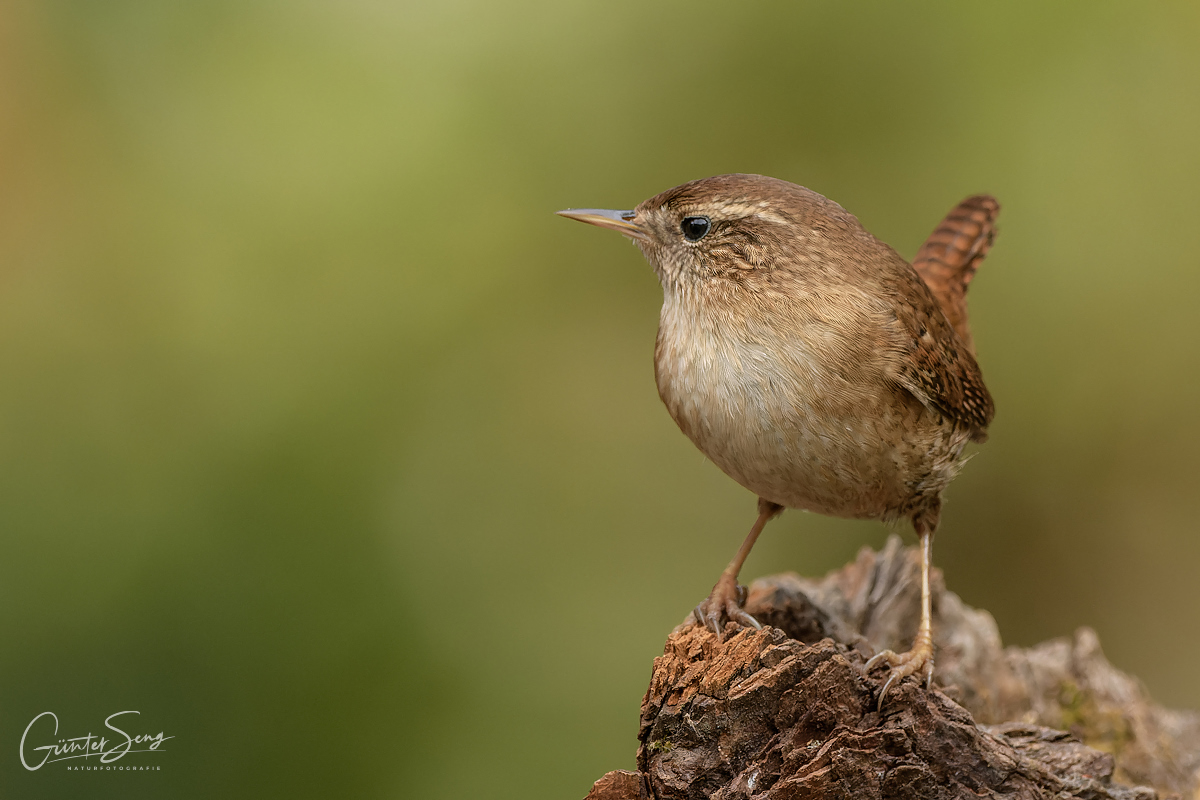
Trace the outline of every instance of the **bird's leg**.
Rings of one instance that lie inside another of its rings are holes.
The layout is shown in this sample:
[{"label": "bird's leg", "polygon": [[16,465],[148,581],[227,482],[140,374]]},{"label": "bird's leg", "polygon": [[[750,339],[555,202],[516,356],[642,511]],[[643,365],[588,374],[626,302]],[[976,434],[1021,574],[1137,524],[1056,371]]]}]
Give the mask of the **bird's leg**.
[{"label": "bird's leg", "polygon": [[881,651],[866,663],[867,672],[884,661],[890,666],[891,670],[879,695],[878,706],[881,710],[888,689],[910,675],[922,670],[926,689],[931,688],[934,665],[931,613],[930,570],[934,525],[930,525],[928,521],[919,516],[913,519],[921,542],[921,617],[917,633],[910,650],[902,654],[897,654],[890,650]]},{"label": "bird's leg", "polygon": [[725,619],[731,620],[745,626],[760,629],[761,625],[740,606],[745,598],[745,588],[738,585],[737,580],[741,568],[761,532],[768,521],[783,511],[782,506],[760,498],[758,504],[759,514],[753,526],[733,559],[722,573],[708,598],[696,607],[693,613],[696,622],[707,627],[721,639]]}]

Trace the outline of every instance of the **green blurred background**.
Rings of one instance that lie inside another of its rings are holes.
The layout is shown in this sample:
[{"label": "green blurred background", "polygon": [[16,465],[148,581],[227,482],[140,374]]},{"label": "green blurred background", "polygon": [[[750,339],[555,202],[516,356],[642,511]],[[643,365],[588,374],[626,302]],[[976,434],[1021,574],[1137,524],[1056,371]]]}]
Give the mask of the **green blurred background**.
[{"label": "green blurred background", "polygon": [[[633,766],[639,699],[666,634],[708,590],[752,521],[755,499],[705,461],[669,420],[653,389],[651,354],[661,292],[647,264],[623,238],[552,216],[566,206],[626,207],[682,181],[728,171],[766,172],[833,197],[908,257],[960,197],[985,190],[1002,200],[1001,235],[971,291],[979,357],[999,409],[990,439],[951,489],[935,556],[952,591],[995,614],[1006,642],[1024,645],[1093,625],[1111,659],[1171,706],[1200,707],[1197,481],[1200,476],[1200,262],[1194,237],[1200,210],[1200,6],[1195,3],[752,3],[140,3],[116,1],[0,5],[0,791],[4,797],[581,797],[605,770]],[[108,713],[140,709],[148,731],[172,734],[153,774],[26,772],[14,752],[28,720],[53,709],[67,733],[99,732]],[[790,513],[771,525],[742,575],[831,570],[886,536],[883,526]]]}]

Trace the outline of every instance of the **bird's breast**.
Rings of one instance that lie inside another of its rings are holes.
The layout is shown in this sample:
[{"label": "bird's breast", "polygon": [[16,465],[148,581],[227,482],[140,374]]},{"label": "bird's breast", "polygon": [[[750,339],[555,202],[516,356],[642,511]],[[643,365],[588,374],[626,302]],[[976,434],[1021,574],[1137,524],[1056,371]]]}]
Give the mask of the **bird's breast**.
[{"label": "bird's breast", "polygon": [[656,346],[655,372],[659,393],[673,419],[706,456],[744,487],[776,504],[844,517],[889,517],[902,513],[923,484],[932,481],[935,494],[953,477],[953,469],[941,480],[937,464],[946,461],[956,468],[961,442],[955,446],[919,402],[886,380],[879,354],[846,336],[827,320],[732,319],[667,302],[664,306]]}]

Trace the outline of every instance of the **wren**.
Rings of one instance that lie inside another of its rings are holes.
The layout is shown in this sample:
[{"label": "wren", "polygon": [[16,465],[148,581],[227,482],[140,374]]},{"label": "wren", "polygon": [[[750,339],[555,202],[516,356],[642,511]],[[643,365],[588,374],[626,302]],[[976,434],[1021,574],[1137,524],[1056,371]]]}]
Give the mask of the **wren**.
[{"label": "wren", "polygon": [[834,202],[802,186],[760,175],[728,174],[682,184],[645,201],[632,210],[571,209],[558,214],[617,231],[633,239],[655,271],[665,292],[655,350],[655,376],[660,396],[680,429],[726,474],[758,496],[758,517],[738,551],[693,617],[721,638],[727,622],[758,628],[760,624],[742,608],[737,574],[766,523],[788,507],[840,517],[911,521],[921,542],[922,616],[910,651],[879,653],[867,663],[868,671],[883,662],[891,668],[879,702],[895,682],[921,671],[927,685],[932,684],[933,656],[929,578],[933,536],[938,525],[942,492],[962,468],[966,443],[984,441],[995,409],[974,356],[965,303],[966,288],[992,242],[999,205],[985,194],[968,198],[953,209],[910,264]]}]

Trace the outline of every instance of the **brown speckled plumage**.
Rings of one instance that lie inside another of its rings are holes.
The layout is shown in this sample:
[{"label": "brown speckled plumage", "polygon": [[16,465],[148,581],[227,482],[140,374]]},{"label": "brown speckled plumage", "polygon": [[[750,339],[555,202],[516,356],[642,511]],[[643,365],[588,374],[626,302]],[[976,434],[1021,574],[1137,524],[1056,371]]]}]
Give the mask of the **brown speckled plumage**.
[{"label": "brown speckled plumage", "polygon": [[941,308],[963,343],[974,353],[973,342],[967,319],[966,294],[970,281],[992,245],[996,231],[994,225],[1000,209],[997,200],[985,194],[966,198],[952,210],[914,256],[913,267],[936,297]]},{"label": "brown speckled plumage", "polygon": [[[748,624],[732,595],[737,572],[761,526],[783,506],[851,518],[912,519],[923,539],[931,538],[938,521],[941,493],[960,470],[967,441],[983,441],[995,410],[973,353],[965,306],[965,288],[991,243],[998,206],[989,196],[970,197],[952,211],[921,251],[916,268],[869,233],[841,206],[801,186],[759,175],[724,175],[680,185],[641,203],[632,213],[589,210],[560,213],[617,230],[633,237],[661,280],[664,299],[655,351],[655,374],[660,396],[679,427],[718,467],[761,498],[759,522],[697,616],[719,632],[724,616]],[[707,232],[691,242],[680,227],[691,216],[709,220]],[[914,669],[932,660],[922,653]]]},{"label": "brown speckled plumage", "polygon": [[[921,278],[905,260],[862,228],[857,219],[833,202],[803,187],[763,176],[729,175],[685,184],[641,203],[633,220],[652,234],[638,243],[663,282],[664,300],[655,355],[658,390],[674,420],[701,450],[743,486],[775,504],[838,516],[888,519],[936,509],[940,493],[958,471],[962,446],[971,438],[982,439],[994,409],[977,364]],[[712,221],[712,231],[697,243],[687,242],[678,232],[682,217],[704,215]]]}]

